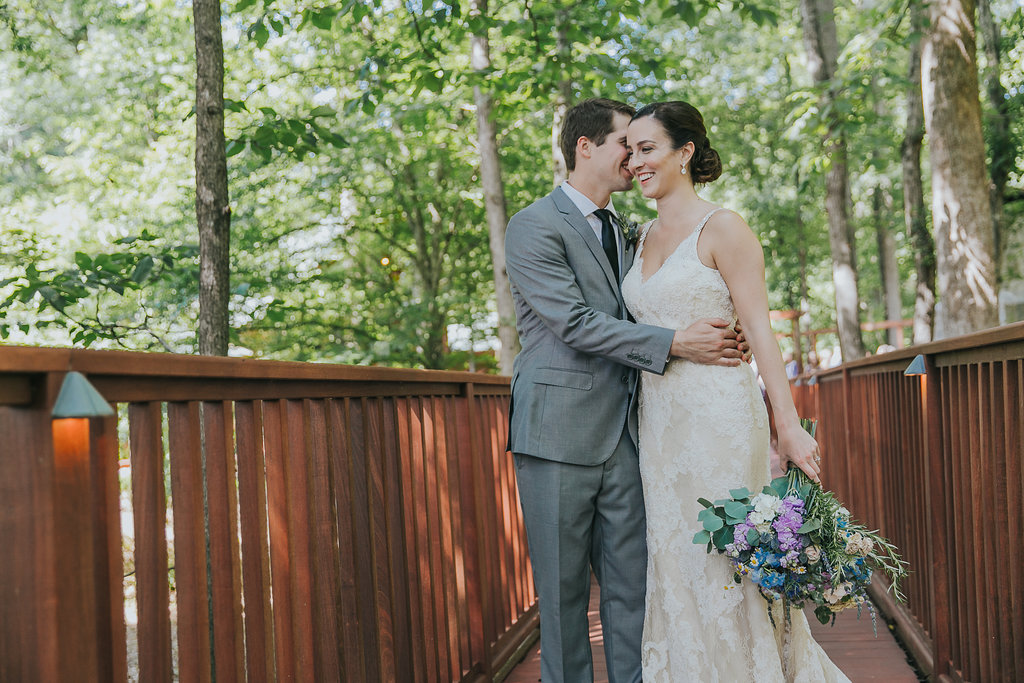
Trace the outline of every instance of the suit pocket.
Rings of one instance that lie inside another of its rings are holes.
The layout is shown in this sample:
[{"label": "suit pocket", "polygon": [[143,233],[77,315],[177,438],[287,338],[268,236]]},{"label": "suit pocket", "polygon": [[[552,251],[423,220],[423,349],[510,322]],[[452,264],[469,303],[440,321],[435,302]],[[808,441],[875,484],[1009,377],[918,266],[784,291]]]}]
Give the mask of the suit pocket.
[{"label": "suit pocket", "polygon": [[535,383],[583,390],[591,390],[593,383],[593,373],[555,368],[538,368],[534,373],[533,380]]}]

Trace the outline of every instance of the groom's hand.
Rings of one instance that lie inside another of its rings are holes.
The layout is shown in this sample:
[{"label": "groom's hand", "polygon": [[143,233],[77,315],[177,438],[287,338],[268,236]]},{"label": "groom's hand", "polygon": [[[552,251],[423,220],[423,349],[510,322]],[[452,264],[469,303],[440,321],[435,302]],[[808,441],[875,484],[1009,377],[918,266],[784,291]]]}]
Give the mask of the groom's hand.
[{"label": "groom's hand", "polygon": [[672,356],[699,363],[726,366],[736,366],[740,364],[743,355],[739,348],[736,331],[732,330],[728,321],[718,318],[700,319],[684,330],[677,330],[674,335],[671,351]]},{"label": "groom's hand", "polygon": [[741,353],[743,362],[750,363],[752,358],[752,352],[744,334],[740,323],[738,319],[734,326],[737,335],[736,339],[738,343],[738,349]]}]

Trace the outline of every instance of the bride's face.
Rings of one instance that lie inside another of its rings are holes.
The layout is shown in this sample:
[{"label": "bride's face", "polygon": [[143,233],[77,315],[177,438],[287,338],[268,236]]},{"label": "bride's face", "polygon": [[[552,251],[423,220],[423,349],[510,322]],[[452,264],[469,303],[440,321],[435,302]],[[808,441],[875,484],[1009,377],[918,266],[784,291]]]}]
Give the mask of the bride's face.
[{"label": "bride's face", "polygon": [[687,182],[687,177],[680,173],[681,168],[687,163],[692,153],[692,143],[687,143],[682,149],[673,149],[671,141],[661,123],[650,115],[630,123],[627,134],[627,144],[631,152],[630,169],[639,183],[641,191],[645,197],[657,199],[664,196],[675,188]]}]

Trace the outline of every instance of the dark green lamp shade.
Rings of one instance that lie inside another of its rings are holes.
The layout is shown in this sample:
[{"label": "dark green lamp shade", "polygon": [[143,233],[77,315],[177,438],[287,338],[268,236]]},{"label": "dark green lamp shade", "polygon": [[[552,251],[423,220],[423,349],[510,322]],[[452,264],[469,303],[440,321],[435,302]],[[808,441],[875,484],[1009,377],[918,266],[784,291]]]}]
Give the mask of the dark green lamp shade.
[{"label": "dark green lamp shade", "polygon": [[115,412],[103,397],[88,381],[80,372],[72,371],[66,375],[51,414],[53,419],[101,417],[114,416]]},{"label": "dark green lamp shade", "polygon": [[905,376],[922,375],[926,375],[926,364],[924,355],[919,354],[913,359],[911,363],[906,369],[904,373]]}]

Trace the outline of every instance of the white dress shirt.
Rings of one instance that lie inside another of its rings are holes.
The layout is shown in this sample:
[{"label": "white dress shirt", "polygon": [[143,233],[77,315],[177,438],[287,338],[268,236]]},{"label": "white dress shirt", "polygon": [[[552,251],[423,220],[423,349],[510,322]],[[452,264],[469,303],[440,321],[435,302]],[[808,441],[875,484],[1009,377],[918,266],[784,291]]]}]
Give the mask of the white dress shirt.
[{"label": "white dress shirt", "polygon": [[[600,218],[593,213],[600,208],[588,197],[565,181],[560,187],[577,207],[587,220],[602,246],[602,224]],[[622,273],[622,237],[616,223],[613,222],[613,232],[616,237],[616,250],[619,260],[619,272]],[[612,201],[609,199],[608,204],[604,207],[617,217]]]}]

